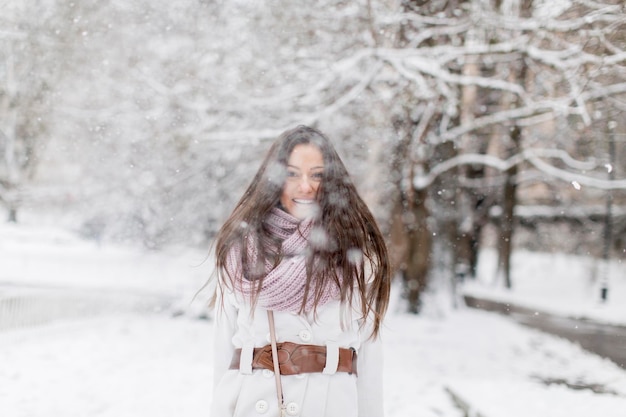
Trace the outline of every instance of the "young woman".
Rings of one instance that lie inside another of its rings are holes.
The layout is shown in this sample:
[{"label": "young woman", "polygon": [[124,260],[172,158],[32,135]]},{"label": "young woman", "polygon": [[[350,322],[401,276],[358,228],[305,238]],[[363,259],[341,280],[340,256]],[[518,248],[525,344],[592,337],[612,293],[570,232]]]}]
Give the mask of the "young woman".
[{"label": "young woman", "polygon": [[389,260],[384,241],[372,215],[358,194],[341,160],[327,138],[317,130],[303,125],[282,134],[273,144],[252,182],[219,233],[215,245],[217,279],[215,326],[215,384],[211,417],[278,415],[310,417],[383,417],[382,392],[382,358],[379,334],[382,320],[388,305],[390,288]]}]

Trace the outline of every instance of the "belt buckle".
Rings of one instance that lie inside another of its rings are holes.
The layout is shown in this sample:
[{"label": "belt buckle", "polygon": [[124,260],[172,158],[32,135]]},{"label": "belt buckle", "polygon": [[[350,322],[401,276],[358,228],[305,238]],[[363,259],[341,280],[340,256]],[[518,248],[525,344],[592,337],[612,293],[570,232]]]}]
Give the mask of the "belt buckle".
[{"label": "belt buckle", "polygon": [[[277,343],[277,351],[280,373],[283,375],[293,375],[299,373],[299,369],[293,362],[291,356],[297,345],[289,342]],[[273,371],[274,371],[272,352],[271,345],[267,345],[260,350],[253,360],[259,367]]]},{"label": "belt buckle", "polygon": [[278,363],[279,361],[280,373],[283,375],[294,375],[300,373],[299,368],[292,360],[292,355],[297,348],[297,344],[290,342],[283,342],[277,347]]}]

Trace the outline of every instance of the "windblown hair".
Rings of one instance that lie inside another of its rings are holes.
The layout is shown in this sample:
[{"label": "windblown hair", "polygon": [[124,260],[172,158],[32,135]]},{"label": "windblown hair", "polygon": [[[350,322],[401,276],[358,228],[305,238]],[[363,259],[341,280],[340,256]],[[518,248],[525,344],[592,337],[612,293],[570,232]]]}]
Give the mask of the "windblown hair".
[{"label": "windblown hair", "polygon": [[[321,132],[306,126],[299,126],[285,132],[273,143],[255,176],[230,216],[219,231],[215,244],[216,268],[218,275],[218,284],[237,289],[237,279],[245,279],[255,282],[256,293],[251,302],[255,304],[263,282],[266,261],[275,266],[282,260],[280,241],[271,235],[265,220],[272,209],[280,205],[280,198],[286,177],[288,159],[296,145],[312,144],[322,152],[324,164],[323,177],[317,193],[318,212],[314,220],[314,230],[321,230],[322,239],[310,239],[307,263],[307,278],[305,293],[300,312],[304,311],[305,301],[309,292],[313,291],[316,307],[327,285],[339,285],[341,301],[351,305],[356,299],[364,318],[373,321],[372,337],[376,337],[388,306],[390,291],[390,268],[388,254],[384,240],[373,216],[355,188],[343,163],[330,142]],[[246,250],[241,250],[241,264],[245,277],[231,277],[226,268],[227,256],[234,246],[245,248],[253,244],[257,255],[254,260],[249,258]]]}]

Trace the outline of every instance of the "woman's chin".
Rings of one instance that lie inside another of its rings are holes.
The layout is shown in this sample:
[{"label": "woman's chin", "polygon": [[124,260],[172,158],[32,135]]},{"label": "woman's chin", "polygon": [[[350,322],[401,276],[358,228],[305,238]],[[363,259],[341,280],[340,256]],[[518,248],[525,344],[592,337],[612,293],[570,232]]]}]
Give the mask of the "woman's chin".
[{"label": "woman's chin", "polygon": [[318,214],[319,210],[319,206],[313,202],[308,204],[298,204],[294,205],[293,209],[291,214],[298,219],[303,220],[314,218]]}]

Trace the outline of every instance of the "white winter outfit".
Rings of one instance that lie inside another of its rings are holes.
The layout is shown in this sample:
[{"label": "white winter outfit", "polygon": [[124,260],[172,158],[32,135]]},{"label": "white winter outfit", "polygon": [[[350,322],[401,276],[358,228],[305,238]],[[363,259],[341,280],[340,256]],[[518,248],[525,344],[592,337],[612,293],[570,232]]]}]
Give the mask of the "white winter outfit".
[{"label": "white winter outfit", "polygon": [[[291,342],[326,346],[329,350],[340,348],[355,348],[358,354],[357,375],[327,370],[322,373],[311,373],[287,376],[281,375],[285,402],[288,415],[306,417],[383,417],[382,388],[382,357],[380,337],[374,341],[370,340],[371,327],[366,325],[361,328],[360,314],[355,311],[349,312],[347,307],[338,301],[332,301],[318,307],[316,319],[295,313],[274,311],[277,342]],[[211,417],[246,417],[269,416],[274,417],[279,415],[274,374],[271,370],[251,369],[252,352],[255,347],[262,347],[270,343],[269,328],[266,310],[258,306],[251,315],[250,304],[234,293],[225,293],[223,299],[223,307],[218,300],[215,315],[215,350],[214,387]],[[228,370],[235,348],[242,348],[240,369]]]}]

